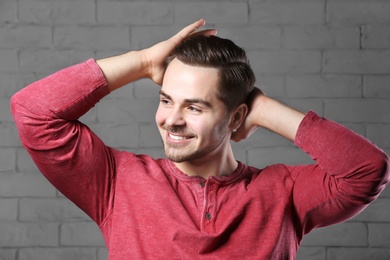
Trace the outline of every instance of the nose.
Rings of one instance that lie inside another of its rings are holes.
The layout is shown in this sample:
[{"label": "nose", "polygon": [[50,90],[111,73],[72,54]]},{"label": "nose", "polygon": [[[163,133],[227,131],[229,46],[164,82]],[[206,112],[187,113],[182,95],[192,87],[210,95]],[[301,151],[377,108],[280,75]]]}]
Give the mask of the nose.
[{"label": "nose", "polygon": [[185,125],[185,122],[182,111],[181,112],[180,108],[175,108],[171,110],[167,118],[166,119],[166,124],[170,126],[171,126]]}]

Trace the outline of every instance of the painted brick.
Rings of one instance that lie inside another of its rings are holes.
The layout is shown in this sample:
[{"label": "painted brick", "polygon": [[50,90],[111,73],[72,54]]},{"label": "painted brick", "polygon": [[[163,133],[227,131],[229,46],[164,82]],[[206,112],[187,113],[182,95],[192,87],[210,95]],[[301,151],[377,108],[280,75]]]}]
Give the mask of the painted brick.
[{"label": "painted brick", "polygon": [[317,75],[306,75],[302,76],[301,75],[297,76],[286,76],[286,92],[288,97],[299,98],[312,98],[319,97],[317,98],[326,97],[339,98],[358,97],[362,97],[362,82],[361,77],[357,76]]},{"label": "painted brick", "polygon": [[389,248],[390,246],[390,223],[376,223],[370,224],[369,222],[368,227],[369,231],[368,235],[369,245],[373,247],[382,247]]},{"label": "painted brick", "polygon": [[379,125],[377,124],[367,124],[366,126],[367,138],[378,145],[378,146],[384,148],[382,147],[390,148],[390,137],[388,133],[390,133],[390,124]]},{"label": "painted brick", "polygon": [[323,247],[300,247],[298,250],[297,256],[297,260],[304,260],[308,259],[313,260],[326,260],[326,249]]},{"label": "painted brick", "polygon": [[212,24],[216,23],[241,24],[246,24],[248,21],[248,6],[246,3],[234,2],[193,2],[189,3],[174,3],[174,21],[183,24],[187,24],[197,20],[200,18],[204,18],[207,22]]},{"label": "painted brick", "polygon": [[0,225],[0,245],[4,247],[17,247],[40,246],[58,246],[58,224],[54,224],[50,223],[46,224],[40,223],[28,223],[6,222],[1,222]]},{"label": "painted brick", "polygon": [[283,76],[269,75],[256,75],[256,83],[255,85],[259,88],[267,95],[271,97],[276,98],[284,97],[285,95],[285,79]]},{"label": "painted brick", "polygon": [[327,259],[330,260],[343,260],[347,259],[362,260],[368,260],[366,259],[375,260],[379,260],[390,259],[390,249],[383,248],[329,248],[327,251]]},{"label": "painted brick", "polygon": [[369,205],[365,210],[355,217],[354,216],[353,221],[370,222],[389,222],[390,220],[390,198],[382,198],[380,197]]},{"label": "painted brick", "polygon": [[17,146],[21,146],[21,144],[18,133],[16,129],[14,124],[10,122],[0,122],[0,136],[3,138],[0,138],[0,146],[6,147]]},{"label": "painted brick", "polygon": [[[0,221],[3,222],[3,221],[6,222],[16,221],[18,216],[18,200],[13,198],[0,198]],[[1,256],[0,259],[1,260]]]},{"label": "painted brick", "polygon": [[93,52],[91,51],[63,50],[65,51],[45,50],[22,50],[20,54],[20,69],[24,72],[36,72],[40,73],[49,72],[51,73],[84,61],[94,56]]},{"label": "painted brick", "polygon": [[16,22],[17,20],[17,2],[12,0],[4,0],[0,2],[0,22]]},{"label": "painted brick", "polygon": [[19,148],[21,149],[17,149],[17,170],[20,172],[38,172],[38,168],[37,167],[28,153],[24,148]]},{"label": "painted brick", "polygon": [[[381,197],[384,198],[390,198],[390,185],[387,185],[385,189],[384,190],[383,192],[382,190]],[[390,154],[390,153],[386,153],[389,154]]]},{"label": "painted brick", "polygon": [[138,147],[139,139],[138,127],[135,123],[131,124],[126,123],[124,124],[118,123],[112,124],[114,123],[103,123],[99,124],[90,125],[89,126],[94,132],[96,134],[102,139],[105,144],[111,147],[122,148],[130,147],[135,148],[133,147]]},{"label": "painted brick", "polygon": [[365,97],[374,98],[390,98],[390,76],[386,75],[382,75],[384,76],[366,76],[364,79],[364,95]]},{"label": "painted brick", "polygon": [[65,49],[69,48],[70,46],[74,49],[82,50],[101,49],[129,49],[130,45],[130,38],[129,27],[98,26],[59,26],[54,28],[54,45],[56,48]]},{"label": "painted brick", "polygon": [[98,258],[96,259],[101,260],[107,260],[108,258],[108,252],[106,248],[99,248],[98,253]]},{"label": "painted brick", "polygon": [[173,7],[171,3],[167,2],[129,2],[112,1],[108,2],[97,2],[97,15],[99,23],[118,24],[152,25],[171,24],[173,20]]},{"label": "painted brick", "polygon": [[52,35],[51,28],[48,26],[22,25],[13,24],[0,27],[0,48],[12,48],[19,47],[23,48],[40,47],[52,47]]},{"label": "painted brick", "polygon": [[288,105],[289,106],[294,108],[305,113],[311,110],[315,111],[318,115],[323,116],[324,112],[322,111],[324,110],[322,101],[321,99],[297,98],[290,98],[288,99],[280,99],[279,101]]},{"label": "painted brick", "polygon": [[101,232],[97,226],[94,222],[80,222],[78,223],[65,223],[61,225],[60,240],[60,244],[64,246],[105,246],[104,241]]},{"label": "painted brick", "polygon": [[0,252],[0,260],[13,260],[17,259],[16,257],[16,253],[17,253],[16,249],[6,249],[2,248]]},{"label": "painted brick", "polygon": [[324,24],[325,20],[325,14],[324,3],[298,2],[280,2],[269,1],[265,2],[255,2],[250,4],[250,22],[253,24],[290,24]]},{"label": "painted brick", "polygon": [[285,147],[290,146],[291,142],[285,138],[281,137],[281,136],[263,128],[258,128],[249,138],[245,140],[241,140],[240,142],[236,144],[236,146],[241,148],[242,149],[247,149],[259,147]]},{"label": "painted brick", "polygon": [[154,45],[158,42],[165,40],[169,37],[177,33],[182,27],[177,25],[169,26],[140,26],[134,25],[136,26],[131,26],[131,33],[130,31],[131,38],[131,47],[134,49],[140,49],[147,48]]},{"label": "painted brick", "polygon": [[95,23],[95,3],[92,1],[59,1],[37,0],[19,0],[19,16],[21,21],[23,22],[41,24],[90,24]]},{"label": "painted brick", "polygon": [[0,197],[54,197],[56,193],[54,188],[49,183],[40,173],[5,173],[0,175]]},{"label": "painted brick", "polygon": [[13,122],[13,119],[10,111],[10,107],[9,98],[6,98],[0,97],[0,112],[1,110],[0,117],[0,122]]},{"label": "painted brick", "polygon": [[355,49],[359,49],[360,45],[360,30],[356,27],[336,27],[316,26],[294,27],[286,27],[284,30],[284,43],[283,47],[287,49],[349,49],[347,50]]},{"label": "painted brick", "polygon": [[154,122],[155,113],[158,105],[158,99],[141,99],[135,100],[121,99],[110,99],[102,100],[97,107],[98,119],[101,122],[120,122],[123,124],[127,124],[139,122],[145,123]]},{"label": "painted brick", "polygon": [[22,75],[18,74],[15,70],[14,72],[0,72],[0,96],[3,97],[9,98],[14,94],[25,86],[24,80]]},{"label": "painted brick", "polygon": [[134,96],[137,98],[153,98],[153,102],[155,101],[157,102],[156,98],[159,98],[159,92],[161,88],[160,86],[156,84],[152,81],[148,79],[142,79],[137,81],[133,84],[135,85],[134,90]]},{"label": "painted brick", "polygon": [[301,164],[308,164],[314,162],[305,153],[300,150],[296,148],[288,147],[270,147],[268,148],[259,148],[248,150],[247,155],[248,153],[248,164],[258,168],[263,168],[270,165],[275,164],[281,163],[294,165]]},{"label": "painted brick", "polygon": [[162,147],[162,140],[156,125],[152,124],[153,125],[141,125],[140,128],[140,134],[139,141],[140,147]]},{"label": "painted brick", "polygon": [[238,27],[225,26],[218,27],[218,36],[224,38],[230,39],[236,44],[246,50],[276,49],[280,49],[282,45],[282,29],[277,27],[259,27],[244,25],[246,26]]},{"label": "painted brick", "polygon": [[18,71],[19,67],[18,66],[18,57],[17,52],[16,50],[6,49],[0,49],[0,72],[13,72]]},{"label": "painted brick", "polygon": [[321,53],[316,51],[290,51],[284,50],[282,51],[248,51],[248,57],[250,57],[251,64],[253,69],[256,73],[316,73],[320,72],[321,68]]},{"label": "painted brick", "polygon": [[336,121],[344,122],[367,123],[385,123],[389,122],[390,118],[390,100],[363,99],[335,99],[331,100],[325,100],[325,116],[332,119]]},{"label": "painted brick", "polygon": [[96,259],[96,250],[93,248],[28,248],[19,250],[18,256],[18,260],[46,259],[68,260],[71,259],[94,260]]},{"label": "painted brick", "polygon": [[326,73],[365,74],[383,74],[390,73],[390,51],[327,51],[324,53],[323,70]]},{"label": "painted brick", "polygon": [[347,246],[345,247],[354,246],[367,246],[368,242],[367,227],[362,223],[357,223],[347,222],[345,223],[339,224],[323,228],[316,229],[304,237],[302,245],[307,246],[335,246],[340,247]]},{"label": "painted brick", "polygon": [[357,2],[353,1],[349,2],[327,3],[326,19],[329,24],[367,24],[386,23],[390,23],[390,3],[386,2],[382,2],[370,3],[368,1],[362,2]]},{"label": "painted brick", "polygon": [[[1,164],[0,172],[7,172],[15,170],[16,162],[16,151],[13,149],[4,148],[0,148],[0,166]],[[0,184],[1,186],[1,182]]]},{"label": "painted brick", "polygon": [[382,26],[366,25],[368,26],[363,26],[362,31],[363,32],[362,43],[363,48],[372,49],[388,49],[390,46],[390,26]]},{"label": "painted brick", "polygon": [[87,221],[91,219],[80,209],[67,199],[61,198],[21,198],[19,204],[19,220],[25,222],[64,222]]}]

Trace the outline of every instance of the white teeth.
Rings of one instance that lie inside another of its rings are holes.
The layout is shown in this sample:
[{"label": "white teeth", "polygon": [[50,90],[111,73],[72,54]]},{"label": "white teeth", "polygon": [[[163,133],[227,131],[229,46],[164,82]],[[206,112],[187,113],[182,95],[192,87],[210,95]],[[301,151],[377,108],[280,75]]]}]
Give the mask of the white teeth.
[{"label": "white teeth", "polygon": [[169,133],[169,137],[175,140],[183,140],[188,139],[186,137],[182,136],[178,136],[170,134]]}]

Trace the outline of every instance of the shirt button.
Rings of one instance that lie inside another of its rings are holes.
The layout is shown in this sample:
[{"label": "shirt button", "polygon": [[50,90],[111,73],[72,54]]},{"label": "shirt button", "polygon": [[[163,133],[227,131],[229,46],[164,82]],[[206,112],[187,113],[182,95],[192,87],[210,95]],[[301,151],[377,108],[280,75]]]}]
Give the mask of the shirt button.
[{"label": "shirt button", "polygon": [[203,187],[205,187],[205,182],[200,182],[200,186]]},{"label": "shirt button", "polygon": [[207,220],[210,220],[212,217],[213,216],[209,213],[205,213],[207,214],[205,216]]}]

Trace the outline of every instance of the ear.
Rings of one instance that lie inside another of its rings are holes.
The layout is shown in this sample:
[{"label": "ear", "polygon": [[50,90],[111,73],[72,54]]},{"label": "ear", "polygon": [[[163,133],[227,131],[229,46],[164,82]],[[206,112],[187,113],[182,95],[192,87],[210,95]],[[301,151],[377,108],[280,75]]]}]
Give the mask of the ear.
[{"label": "ear", "polygon": [[240,105],[237,108],[232,111],[231,115],[230,122],[229,126],[231,130],[235,132],[241,125],[245,118],[248,113],[248,106],[244,103]]}]

